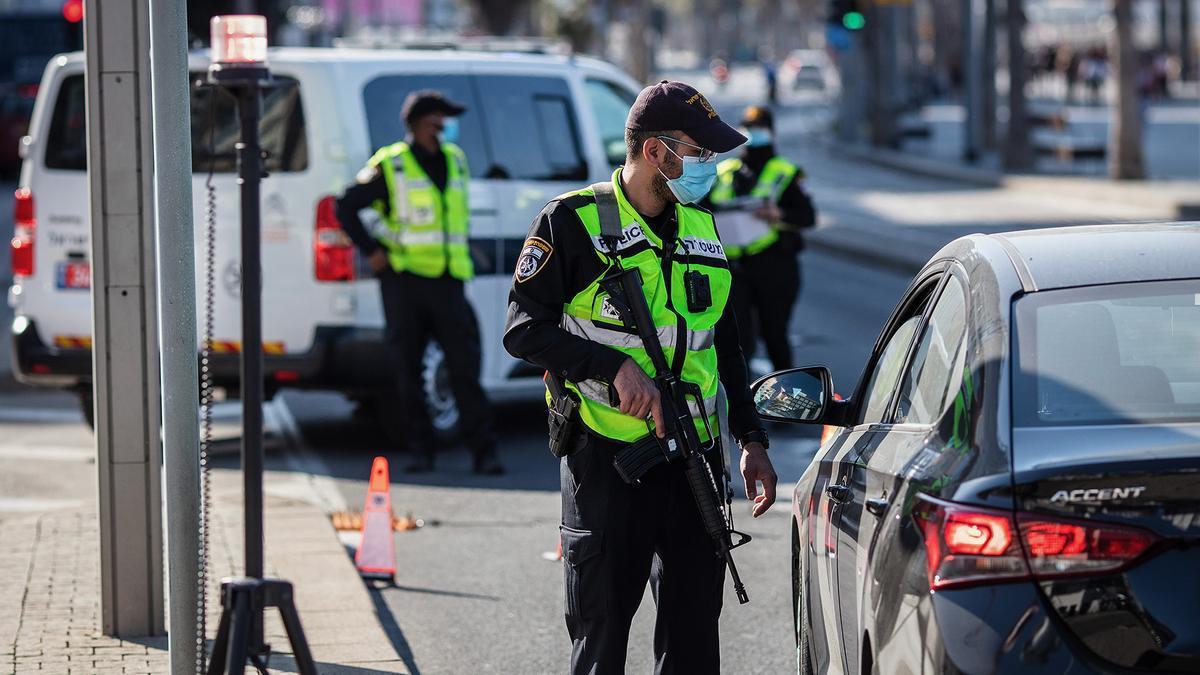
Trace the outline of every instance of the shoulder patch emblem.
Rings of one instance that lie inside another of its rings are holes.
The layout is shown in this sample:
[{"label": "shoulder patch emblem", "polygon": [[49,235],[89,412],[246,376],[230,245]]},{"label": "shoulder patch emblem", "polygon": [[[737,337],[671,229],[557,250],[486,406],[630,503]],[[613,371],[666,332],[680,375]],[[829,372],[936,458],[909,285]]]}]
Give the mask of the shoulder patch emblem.
[{"label": "shoulder patch emblem", "polygon": [[379,175],[380,171],[377,165],[373,165],[362,168],[356,175],[356,182],[363,185],[371,183]]},{"label": "shoulder patch emblem", "polygon": [[543,269],[553,252],[553,247],[547,242],[539,237],[530,237],[526,241],[516,264],[515,279],[518,283],[526,281],[533,277]]}]

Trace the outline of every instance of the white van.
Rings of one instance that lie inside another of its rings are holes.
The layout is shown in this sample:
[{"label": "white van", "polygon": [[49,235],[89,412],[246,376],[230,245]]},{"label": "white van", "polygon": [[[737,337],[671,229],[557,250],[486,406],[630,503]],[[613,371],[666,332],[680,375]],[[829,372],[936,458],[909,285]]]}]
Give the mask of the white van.
[{"label": "white van", "polygon": [[[262,187],[265,364],[268,396],[282,386],[339,390],[363,401],[390,394],[393,385],[382,346],[382,316],[376,282],[354,252],[334,217],[333,201],[377,148],[405,136],[400,106],[413,89],[434,88],[467,105],[458,140],[470,164],[471,248],[477,275],[466,290],[479,318],[483,343],[483,385],[496,400],[527,396],[540,391],[540,372],[504,353],[502,335],[510,277],[528,227],[544,203],[556,195],[608,177],[624,157],[624,119],[637,91],[637,83],[613,66],[587,57],[463,50],[275,49],[268,57],[273,75],[299,85],[275,90],[264,97],[262,136],[269,174]],[[14,209],[13,283],[8,300],[16,312],[13,329],[14,373],[20,382],[76,390],[91,418],[90,232],[87,195],[83,54],[56,56],[47,66],[36,102]],[[213,106],[208,89],[192,88],[193,197],[198,275],[204,273],[205,176],[212,167],[217,202],[215,325],[217,386],[236,392],[239,327],[238,207],[234,152],[237,133],[232,101],[219,96]],[[440,352],[433,348],[427,361],[430,401],[439,430],[453,429],[458,415],[440,369]],[[209,63],[202,52],[190,58],[194,79],[202,78]]]}]

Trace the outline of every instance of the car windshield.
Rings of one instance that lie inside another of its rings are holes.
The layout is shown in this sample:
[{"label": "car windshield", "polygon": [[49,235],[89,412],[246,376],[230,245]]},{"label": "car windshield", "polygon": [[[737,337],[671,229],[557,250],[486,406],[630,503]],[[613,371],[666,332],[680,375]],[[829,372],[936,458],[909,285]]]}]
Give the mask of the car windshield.
[{"label": "car windshield", "polygon": [[1014,417],[1017,426],[1091,425],[1160,422],[1200,421],[1200,280],[1098,286],[1030,294],[1016,303]]}]

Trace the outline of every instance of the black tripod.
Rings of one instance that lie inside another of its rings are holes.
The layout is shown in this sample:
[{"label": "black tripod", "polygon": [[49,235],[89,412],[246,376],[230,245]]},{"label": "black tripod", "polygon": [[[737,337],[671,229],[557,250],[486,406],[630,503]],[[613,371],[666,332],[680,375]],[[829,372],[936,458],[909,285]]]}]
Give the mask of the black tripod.
[{"label": "black tripod", "polygon": [[223,89],[236,96],[240,130],[237,154],[241,217],[241,312],[242,328],[241,377],[243,418],[242,467],[244,486],[244,540],[246,577],[222,579],[222,613],[207,674],[241,675],[247,662],[265,674],[271,647],[264,641],[263,612],[268,607],[279,608],[299,672],[303,675],[318,674],[293,601],[293,585],[285,580],[263,578],[263,372],[261,320],[260,183],[264,175],[259,135],[262,88],[272,85],[269,72],[263,63],[231,65],[215,64],[209,69],[209,83],[216,89]]}]

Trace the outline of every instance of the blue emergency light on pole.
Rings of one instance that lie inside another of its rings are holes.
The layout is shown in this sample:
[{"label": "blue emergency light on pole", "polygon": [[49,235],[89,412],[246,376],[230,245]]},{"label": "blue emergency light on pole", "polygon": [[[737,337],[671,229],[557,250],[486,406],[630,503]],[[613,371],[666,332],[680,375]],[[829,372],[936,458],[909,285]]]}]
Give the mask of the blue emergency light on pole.
[{"label": "blue emergency light on pole", "polygon": [[240,185],[241,247],[241,319],[242,323],[241,382],[243,422],[242,463],[244,494],[244,531],[245,577],[221,580],[222,613],[208,668],[209,675],[242,673],[247,662],[265,673],[270,652],[263,635],[263,610],[271,606],[279,609],[298,669],[304,675],[317,673],[293,600],[293,588],[289,581],[263,578],[263,390],[260,183],[263,176],[263,152],[259,140],[262,90],[274,86],[266,63],[267,45],[265,17],[252,15],[215,16],[212,20],[212,60],[207,83],[236,97],[241,139],[237,145],[238,180]]}]

